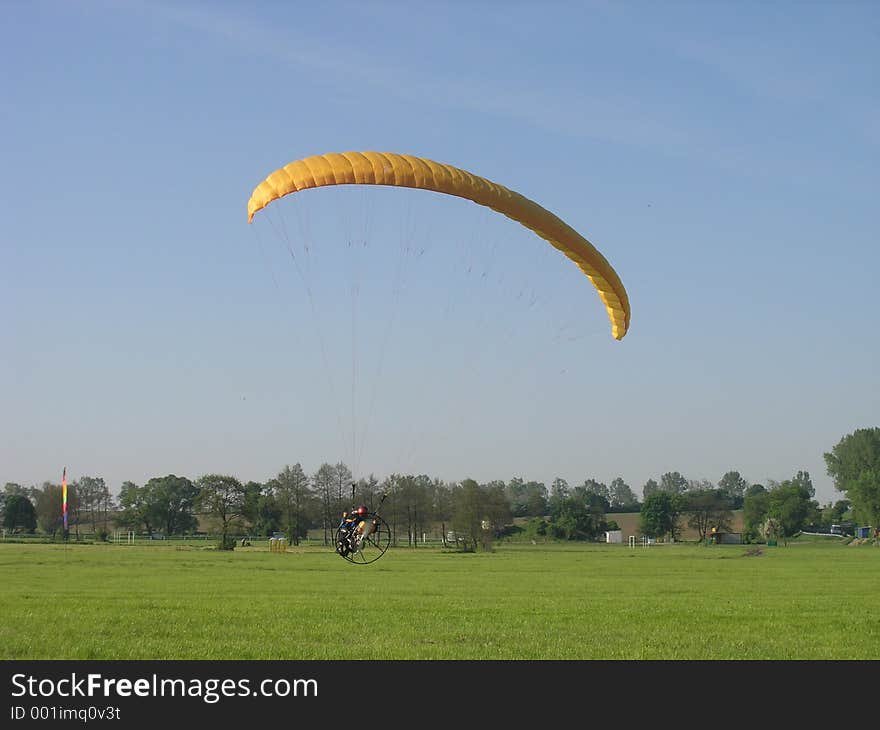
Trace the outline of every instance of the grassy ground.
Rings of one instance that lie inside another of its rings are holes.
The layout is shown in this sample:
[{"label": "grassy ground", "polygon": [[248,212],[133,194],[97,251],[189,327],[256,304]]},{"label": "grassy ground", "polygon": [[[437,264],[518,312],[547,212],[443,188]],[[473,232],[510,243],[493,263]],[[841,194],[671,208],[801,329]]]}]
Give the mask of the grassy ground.
[{"label": "grassy ground", "polygon": [[880,612],[876,611],[876,587],[880,582],[880,548],[815,542],[764,549],[761,555],[747,556],[748,546],[665,545],[631,549],[624,545],[501,545],[493,554],[453,554],[430,548],[390,550],[382,560],[370,566],[351,566],[326,548],[304,548],[277,555],[262,545],[226,553],[192,547],[0,544],[0,659],[880,659]]}]

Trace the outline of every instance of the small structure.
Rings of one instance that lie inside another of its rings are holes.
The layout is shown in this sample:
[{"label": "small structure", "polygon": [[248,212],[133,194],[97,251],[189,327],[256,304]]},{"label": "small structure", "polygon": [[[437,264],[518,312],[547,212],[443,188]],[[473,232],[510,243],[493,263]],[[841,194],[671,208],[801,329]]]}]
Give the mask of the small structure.
[{"label": "small structure", "polygon": [[622,530],[612,530],[604,532],[605,540],[606,543],[622,544],[623,542]]},{"label": "small structure", "polygon": [[742,544],[742,533],[736,532],[726,532],[716,531],[713,527],[713,529],[709,536],[709,541],[715,544]]}]

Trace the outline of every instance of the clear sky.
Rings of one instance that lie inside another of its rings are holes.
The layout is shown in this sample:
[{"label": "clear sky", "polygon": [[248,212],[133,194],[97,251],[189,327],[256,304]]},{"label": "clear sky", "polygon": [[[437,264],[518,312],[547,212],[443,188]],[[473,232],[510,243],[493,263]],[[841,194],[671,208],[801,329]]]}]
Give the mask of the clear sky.
[{"label": "clear sky", "polygon": [[[626,480],[635,491],[668,470],[715,482],[730,469],[760,484],[809,471],[821,503],[837,498],[822,458],[845,434],[880,422],[878,179],[880,134],[880,6],[875,2],[35,2],[5,2],[0,37],[3,84],[0,120],[0,479],[29,485],[88,475],[104,477],[114,493],[124,480],[218,472],[261,482],[295,461],[312,473],[324,462],[345,461],[359,477],[414,471],[445,479]],[[633,324],[624,340],[615,341],[597,293],[571,262],[510,220],[465,201],[425,192],[353,187],[310,191],[276,202],[248,226],[246,200],[268,172],[303,156],[346,150],[392,151],[428,157],[497,181],[539,202],[589,238],[617,270],[630,296]]]}]

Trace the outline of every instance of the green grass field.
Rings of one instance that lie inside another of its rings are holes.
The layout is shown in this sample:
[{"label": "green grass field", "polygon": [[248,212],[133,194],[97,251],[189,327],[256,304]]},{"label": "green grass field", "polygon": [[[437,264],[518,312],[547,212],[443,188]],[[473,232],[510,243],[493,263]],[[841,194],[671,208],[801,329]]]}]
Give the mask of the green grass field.
[{"label": "green grass field", "polygon": [[625,545],[500,545],[492,554],[456,554],[432,548],[393,549],[372,566],[352,566],[325,548],[291,548],[287,554],[271,553],[262,545],[226,553],[192,547],[0,544],[0,659],[825,659],[880,659],[880,614],[876,603],[880,574],[880,548],[808,542],[763,550],[760,556],[746,556],[748,546],[661,545],[631,549]]}]

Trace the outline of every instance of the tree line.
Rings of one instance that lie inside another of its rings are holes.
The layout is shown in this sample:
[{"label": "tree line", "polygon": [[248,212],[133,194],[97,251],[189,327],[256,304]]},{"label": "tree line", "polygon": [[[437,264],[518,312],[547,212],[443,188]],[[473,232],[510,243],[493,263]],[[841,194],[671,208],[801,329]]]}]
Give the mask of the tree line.
[{"label": "tree line", "polygon": [[[712,531],[730,531],[734,510],[743,510],[744,541],[787,539],[801,530],[849,521],[877,525],[880,519],[880,428],[859,430],[845,437],[825,456],[828,472],[846,498],[820,507],[807,471],[798,471],[791,479],[751,485],[737,470],[727,471],[716,484],[706,479],[688,480],[680,472],[668,472],[642,485],[642,501],[620,476],[607,485],[591,478],[573,487],[560,477],[549,484],[518,478],[479,483],[472,479],[448,482],[425,475],[393,474],[380,481],[373,476],[355,481],[347,464],[322,464],[314,474],[307,474],[299,463],[285,466],[268,482],[242,481],[232,475],[208,474],[193,480],[172,474],[150,479],[143,486],[126,480],[115,499],[102,477],[84,476],[68,484],[68,523],[75,536],[85,530],[106,539],[112,528],[169,536],[194,534],[205,524],[220,535],[220,545],[229,546],[231,534],[267,535],[282,532],[296,545],[312,530],[318,530],[325,544],[331,543],[342,512],[357,502],[372,508],[386,495],[382,510],[396,544],[415,544],[426,534],[450,535],[472,549],[490,544],[494,538],[519,532],[526,537],[593,541],[618,525],[606,516],[618,512],[638,512],[642,535],[679,540],[685,524],[705,540]],[[48,482],[29,488],[7,481],[0,499],[3,527],[9,532],[40,532],[54,537],[62,530],[61,485]]]}]

